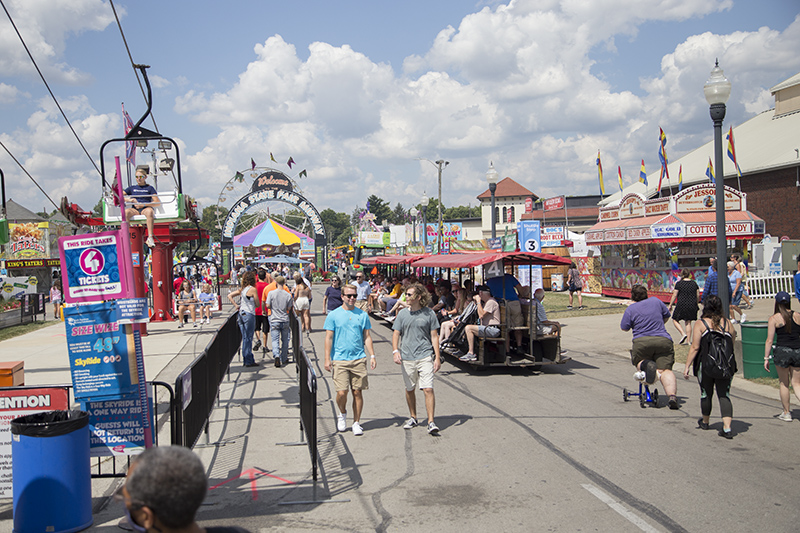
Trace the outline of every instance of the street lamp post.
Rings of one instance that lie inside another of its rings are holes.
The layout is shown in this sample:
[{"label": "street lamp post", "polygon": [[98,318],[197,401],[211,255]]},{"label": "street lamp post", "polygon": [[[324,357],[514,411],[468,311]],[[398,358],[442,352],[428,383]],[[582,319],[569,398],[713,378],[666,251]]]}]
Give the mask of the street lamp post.
[{"label": "street lamp post", "polygon": [[416,238],[416,226],[418,211],[415,207],[412,207],[409,212],[412,219],[412,242],[415,247],[417,243]]},{"label": "street lamp post", "polygon": [[429,198],[424,194],[423,195],[420,202],[422,210],[423,218],[422,232],[423,236],[423,246],[426,247],[427,245],[427,228],[426,213],[429,202]]},{"label": "street lamp post", "polygon": [[717,61],[703,89],[706,98],[710,106],[710,115],[714,124],[715,179],[716,243],[718,290],[722,304],[724,316],[729,317],[729,283],[727,283],[727,246],[725,220],[725,201],[722,146],[722,125],[726,112],[726,103],[731,91],[731,84],[724,74]]},{"label": "street lamp post", "polygon": [[443,223],[442,200],[442,174],[443,168],[450,164],[449,162],[441,159],[435,162],[438,172],[438,207],[437,244],[438,250],[441,250],[443,239]]},{"label": "street lamp post", "polygon": [[496,238],[496,227],[495,204],[495,194],[498,178],[498,173],[494,168],[492,163],[490,160],[490,167],[486,174],[486,178],[489,185],[491,196],[491,233],[492,239]]}]

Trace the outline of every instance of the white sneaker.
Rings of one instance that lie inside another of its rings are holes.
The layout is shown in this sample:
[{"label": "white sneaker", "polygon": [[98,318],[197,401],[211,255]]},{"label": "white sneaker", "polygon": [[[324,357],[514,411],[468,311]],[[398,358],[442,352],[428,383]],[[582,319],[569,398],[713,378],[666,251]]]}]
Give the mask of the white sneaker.
[{"label": "white sneaker", "polygon": [[730,322],[733,324],[737,324],[739,322],[735,319],[732,319]]},{"label": "white sneaker", "polygon": [[337,422],[337,430],[341,432],[347,431],[346,430],[346,413],[341,413],[338,415]]},{"label": "white sneaker", "polygon": [[151,248],[155,246],[155,244],[154,240],[152,236],[149,236],[146,240],[146,242],[147,246]]},{"label": "white sneaker", "polygon": [[788,422],[792,422],[792,417],[791,413],[781,413],[777,418],[782,421]]},{"label": "white sneaker", "polygon": [[359,422],[354,422],[352,426],[352,431],[354,436],[359,436],[363,435],[363,429]]},{"label": "white sneaker", "polygon": [[643,383],[646,377],[646,373],[643,371],[638,371],[634,373],[634,378],[635,380]]},{"label": "white sneaker", "polygon": [[742,314],[740,318],[740,323],[745,323],[747,319],[747,318],[746,314]]},{"label": "white sneaker", "polygon": [[438,435],[439,431],[439,429],[437,425],[433,422],[429,422],[427,429],[428,433],[432,435]]},{"label": "white sneaker", "polygon": [[405,423],[403,427],[403,429],[411,429],[417,426],[418,424],[417,420],[415,418],[411,417]]}]

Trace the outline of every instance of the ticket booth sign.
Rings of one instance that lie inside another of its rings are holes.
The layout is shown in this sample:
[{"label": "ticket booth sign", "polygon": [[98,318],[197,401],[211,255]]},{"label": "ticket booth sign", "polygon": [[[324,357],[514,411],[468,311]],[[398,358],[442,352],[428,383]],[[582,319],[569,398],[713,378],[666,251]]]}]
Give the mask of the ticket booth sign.
[{"label": "ticket booth sign", "polygon": [[59,238],[59,252],[62,266],[63,292],[67,303],[88,302],[96,302],[125,297],[129,292],[124,277],[121,276],[119,258],[123,257],[122,240],[120,231],[107,231],[99,233],[63,237]]}]

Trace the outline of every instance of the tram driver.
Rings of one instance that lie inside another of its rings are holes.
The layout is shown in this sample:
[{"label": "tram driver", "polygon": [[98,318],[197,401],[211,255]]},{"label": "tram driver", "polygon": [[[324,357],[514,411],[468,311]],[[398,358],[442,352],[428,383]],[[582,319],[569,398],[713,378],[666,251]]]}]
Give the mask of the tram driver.
[{"label": "tram driver", "polygon": [[126,205],[130,205],[126,209],[126,216],[128,220],[137,215],[141,215],[145,216],[148,235],[146,242],[148,247],[154,247],[153,233],[155,214],[153,207],[160,204],[156,189],[151,185],[147,184],[146,181],[149,170],[147,166],[138,166],[135,173],[136,185],[128,187],[123,191],[125,195],[124,200]]}]

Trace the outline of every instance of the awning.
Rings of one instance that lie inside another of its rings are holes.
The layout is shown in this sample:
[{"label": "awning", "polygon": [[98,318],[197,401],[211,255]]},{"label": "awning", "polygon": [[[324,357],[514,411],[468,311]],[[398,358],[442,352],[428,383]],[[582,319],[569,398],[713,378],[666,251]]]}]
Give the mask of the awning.
[{"label": "awning", "polygon": [[407,264],[417,260],[428,256],[430,254],[408,254],[406,255],[390,255],[366,257],[361,260],[361,264],[370,265],[390,265]]},{"label": "awning", "polygon": [[[587,245],[606,245],[654,242],[675,242],[712,240],[716,238],[716,212],[706,211],[653,216],[613,221],[604,221],[593,226],[585,232]],[[727,238],[748,240],[762,238],[765,232],[765,223],[761,218],[748,211],[725,211]]]},{"label": "awning", "polygon": [[571,259],[551,254],[531,252],[487,252],[485,253],[449,254],[435,255],[418,260],[413,263],[413,267],[472,268],[499,260],[503,260],[505,265],[570,265]]}]

